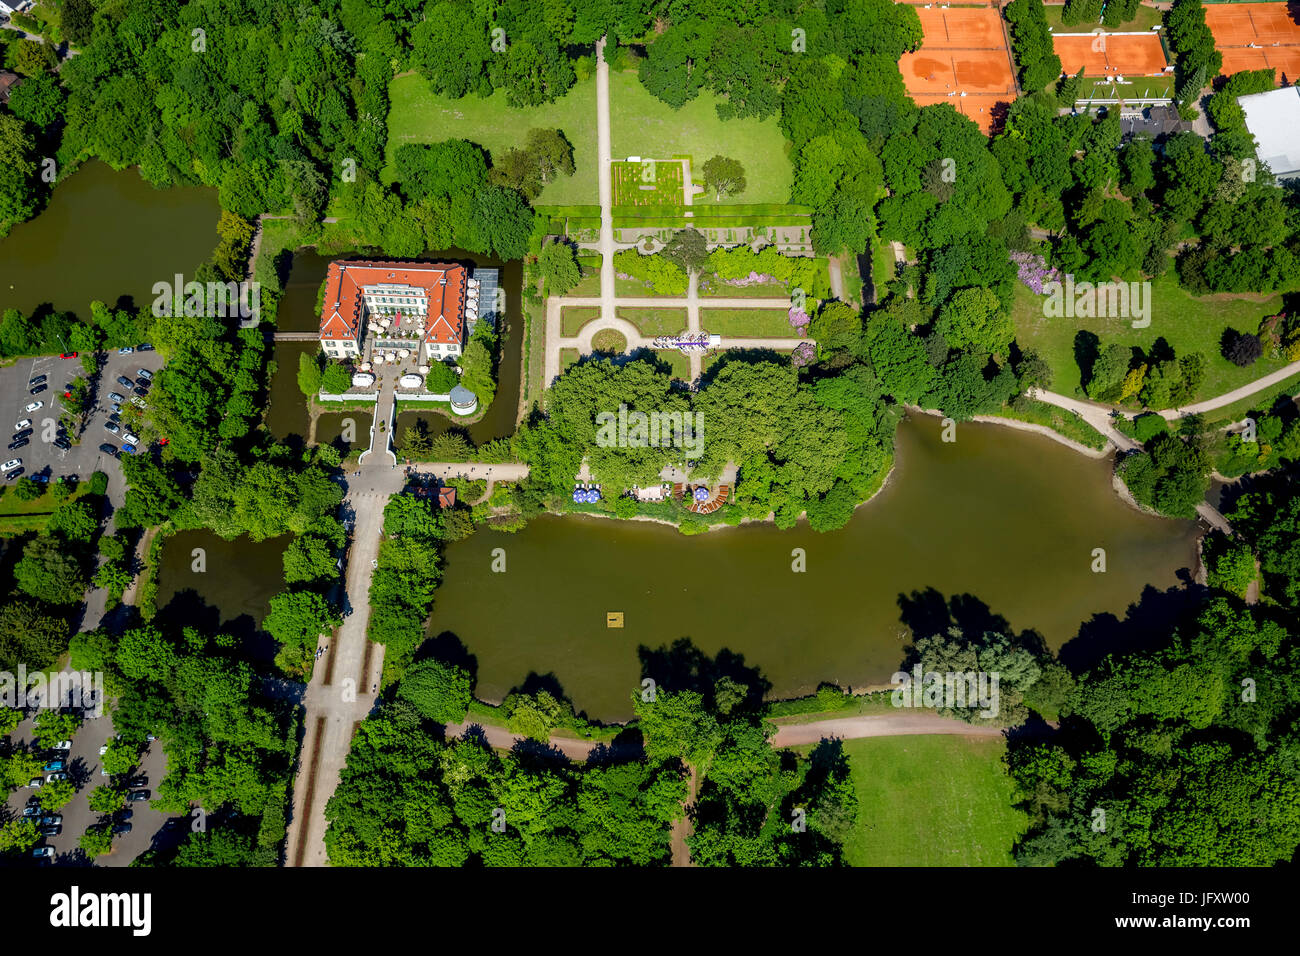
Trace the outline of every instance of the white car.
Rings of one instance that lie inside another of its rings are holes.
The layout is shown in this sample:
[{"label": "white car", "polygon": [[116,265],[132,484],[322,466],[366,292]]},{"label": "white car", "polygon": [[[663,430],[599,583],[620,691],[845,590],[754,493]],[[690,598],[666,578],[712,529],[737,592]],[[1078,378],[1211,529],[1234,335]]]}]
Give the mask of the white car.
[{"label": "white car", "polygon": [[108,750],[108,745],[106,744],[100,747],[98,753],[102,756],[106,754]]},{"label": "white car", "polygon": [[118,354],[131,354],[135,352],[135,348],[131,346],[124,346],[118,349]]},{"label": "white car", "polygon": [[70,751],[72,744],[72,740],[64,740],[57,743],[52,749],[58,751]]},{"label": "white car", "polygon": [[141,368],[137,370],[138,377],[143,378],[151,381],[153,378],[153,373],[146,369]]},{"label": "white car", "polygon": [[32,425],[31,419],[23,419],[15,423],[15,431],[20,431]]},{"label": "white car", "polygon": [[139,440],[139,437],[129,432],[127,432],[122,435],[122,439],[124,442],[134,446],[138,444]]},{"label": "white car", "polygon": [[130,399],[130,403],[142,409],[144,409],[146,406],[145,402],[138,396],[134,396]]},{"label": "white car", "polygon": [[104,426],[104,429],[111,434],[115,435],[119,433],[119,428],[117,424],[111,422],[107,422]]},{"label": "white car", "polygon": [[10,471],[22,465],[22,458],[16,458],[7,461],[0,465],[0,470],[6,471]]},{"label": "white car", "polygon": [[39,400],[25,406],[25,411],[30,413],[41,409],[44,405],[43,401]]}]

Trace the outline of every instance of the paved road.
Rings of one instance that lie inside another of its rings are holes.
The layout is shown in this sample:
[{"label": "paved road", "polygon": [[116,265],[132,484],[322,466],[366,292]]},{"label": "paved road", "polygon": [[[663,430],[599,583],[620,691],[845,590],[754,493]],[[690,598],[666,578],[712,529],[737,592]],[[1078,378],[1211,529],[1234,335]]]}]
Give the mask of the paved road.
[{"label": "paved road", "polygon": [[1167,420],[1174,421],[1189,415],[1205,413],[1234,403],[1278,384],[1295,375],[1300,374],[1300,360],[1231,391],[1211,399],[1181,408],[1162,411],[1158,413]]},{"label": "paved road", "polygon": [[[825,738],[857,739],[870,737],[933,734],[973,736],[1002,736],[1003,728],[972,724],[928,713],[900,712],[828,719],[800,724],[779,724],[777,733],[772,739],[773,746],[784,747],[814,744]],[[478,726],[491,747],[507,750],[526,738],[503,727],[483,725],[470,720],[446,726],[447,737],[461,736],[470,726]],[[552,737],[549,743],[575,761],[585,760],[597,744],[574,738]]]},{"label": "paved road", "polygon": [[[391,495],[400,492],[406,480],[388,448],[389,429],[381,431],[377,423],[383,419],[378,416],[372,431],[372,443],[355,473],[347,476],[348,488],[342,508],[354,518],[345,577],[345,618],[334,636],[321,639],[328,652],[317,663],[303,699],[305,732],[293,794],[293,811],[287,839],[287,863],[291,866],[327,866],[324,838],[326,828],[325,805],[338,786],[351,745],[354,726],[372,710],[382,673],[383,647],[368,641],[367,628],[370,612],[368,596],[382,532],[384,508]],[[380,398],[380,407],[392,407],[391,387]]]}]

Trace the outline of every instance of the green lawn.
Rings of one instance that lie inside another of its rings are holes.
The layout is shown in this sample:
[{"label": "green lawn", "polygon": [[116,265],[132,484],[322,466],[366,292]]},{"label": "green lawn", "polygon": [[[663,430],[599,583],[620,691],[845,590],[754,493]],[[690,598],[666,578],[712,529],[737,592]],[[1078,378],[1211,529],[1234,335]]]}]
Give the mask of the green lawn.
[{"label": "green lawn", "polygon": [[563,337],[572,337],[577,335],[583,326],[592,320],[600,316],[600,308],[596,306],[571,306],[561,308],[561,333]]},{"label": "green lawn", "polygon": [[663,309],[636,307],[619,307],[615,310],[617,316],[635,324],[644,336],[672,335],[685,330],[687,323],[687,315],[685,309]]},{"label": "green lawn", "polygon": [[1145,99],[1172,98],[1174,90],[1174,79],[1170,76],[1158,76],[1148,77],[1139,76],[1128,78],[1122,84],[1110,79],[1098,79],[1082,86],[1077,100],[1100,99]]},{"label": "green lawn", "polygon": [[[1139,6],[1133,19],[1121,24],[1106,24],[1103,29],[1110,32],[1136,32],[1149,30],[1163,19],[1161,12],[1152,7]],[[1055,33],[1089,33],[1100,25],[1095,23],[1085,23],[1063,26],[1061,16],[1064,4],[1044,4],[1048,27]]]},{"label": "green lawn", "polygon": [[690,381],[690,361],[688,356],[676,349],[656,350],[654,354],[659,359],[667,363],[671,366],[673,378],[685,381]]},{"label": "green lawn", "polygon": [[627,349],[628,343],[626,337],[620,332],[614,329],[603,329],[595,333],[592,340],[592,348],[594,352],[624,353]]},{"label": "green lawn", "polygon": [[545,188],[534,204],[573,205],[598,203],[596,99],[594,78],[577,83],[565,96],[555,102],[526,109],[508,107],[504,91],[498,89],[488,99],[470,95],[458,100],[432,93],[425,78],[414,73],[397,76],[389,86],[390,106],[384,180],[391,181],[393,154],[397,147],[406,143],[433,143],[457,137],[481,144],[494,155],[522,144],[530,128],[559,128],[573,146],[576,171],[572,177],[562,177]]},{"label": "green lawn", "polygon": [[701,281],[700,294],[702,298],[714,297],[721,298],[789,298],[790,289],[783,283],[766,283],[743,286],[728,285],[714,278],[707,282]]},{"label": "green lawn", "polygon": [[579,256],[579,261],[582,271],[582,278],[577,285],[568,291],[566,295],[575,297],[594,296],[600,296],[600,272],[603,258],[600,254]]},{"label": "green lawn", "polygon": [[1002,739],[927,735],[848,740],[844,743],[859,804],[857,825],[845,843],[846,860],[857,866],[1013,866],[1010,849],[1024,828],[1024,814],[1012,807],[1012,785],[1000,762],[1006,746]]},{"label": "green lawn", "polygon": [[1284,393],[1293,397],[1300,393],[1300,374],[1290,377],[1275,385],[1261,390],[1249,397],[1229,405],[1218,408],[1204,414],[1207,426],[1220,426],[1239,421],[1252,411],[1265,411],[1271,408],[1274,399]]},{"label": "green lawn", "polygon": [[611,176],[615,209],[625,209],[649,207],[680,207],[684,203],[683,180],[683,168],[681,163],[670,160],[665,162],[633,163],[615,161],[611,163]]},{"label": "green lawn", "polygon": [[1196,298],[1181,288],[1171,274],[1154,281],[1150,327],[1134,330],[1128,318],[1047,318],[1043,313],[1044,299],[1017,282],[1012,312],[1020,347],[1038,352],[1054,370],[1051,390],[1069,396],[1081,395],[1079,368],[1074,356],[1075,334],[1082,329],[1093,332],[1100,337],[1102,347],[1115,342],[1149,349],[1156,339],[1164,337],[1178,356],[1200,351],[1207,360],[1206,374],[1195,400],[1203,400],[1233,389],[1287,364],[1283,359],[1261,359],[1247,369],[1238,368],[1220,355],[1220,339],[1226,327],[1254,334],[1263,317],[1281,312],[1281,296],[1219,294]]},{"label": "green lawn", "polygon": [[[774,116],[762,121],[751,119],[721,121],[714,108],[719,99],[706,90],[676,111],[646,91],[634,72],[613,72],[610,79],[612,157],[619,159],[635,156],[651,159],[667,159],[688,155],[692,161],[692,181],[699,183],[703,162],[719,154],[740,160],[746,172],[747,188],[741,195],[726,198],[725,202],[756,203],[785,203],[789,201],[794,174],[786,152],[787,144]],[[693,201],[698,204],[713,203],[712,194],[698,194]]]},{"label": "green lawn", "polygon": [[789,322],[787,309],[709,309],[701,309],[701,325],[706,332],[732,337],[748,338],[799,337]]},{"label": "green lawn", "polygon": [[561,373],[565,372],[569,367],[578,362],[581,353],[576,349],[565,348],[560,350],[559,357],[560,359]]}]

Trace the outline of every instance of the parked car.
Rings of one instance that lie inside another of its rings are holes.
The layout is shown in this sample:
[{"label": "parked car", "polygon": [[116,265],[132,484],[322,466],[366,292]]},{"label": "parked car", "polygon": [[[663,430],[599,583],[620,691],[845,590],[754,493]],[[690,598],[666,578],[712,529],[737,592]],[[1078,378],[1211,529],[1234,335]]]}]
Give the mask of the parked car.
[{"label": "parked car", "polygon": [[154,347],[148,343],[142,343],[136,347],[137,351],[153,351]]},{"label": "parked car", "polygon": [[28,804],[24,809],[22,814],[23,818],[39,818],[42,812],[42,811],[39,805]]},{"label": "parked car", "polygon": [[60,358],[65,359],[73,359],[78,357],[78,353],[74,351],[72,352],[66,352],[60,354]]},{"label": "parked car", "polygon": [[131,819],[134,811],[128,808],[123,808],[116,811],[113,815],[113,819],[118,822],[122,822]]},{"label": "parked car", "polygon": [[31,437],[34,432],[33,428],[27,427],[19,430],[14,433],[13,438],[15,440]]},{"label": "parked car", "polygon": [[114,412],[109,415],[107,420],[112,423],[116,424],[120,422],[120,413]]},{"label": "parked car", "polygon": [[71,447],[71,441],[65,436],[58,436],[52,444],[57,448],[64,450],[69,450]]},{"label": "parked car", "polygon": [[118,383],[128,388],[132,387],[134,383],[131,379],[125,376],[120,376],[116,379]]},{"label": "parked car", "polygon": [[148,380],[153,380],[153,373],[147,369],[141,368],[137,370],[137,375],[141,378]]},{"label": "parked car", "polygon": [[25,469],[21,467],[5,473],[4,477],[6,481],[14,481],[25,473]]},{"label": "parked car", "polygon": [[106,754],[108,750],[108,746],[107,744],[101,745],[98,752],[101,757]]},{"label": "parked car", "polygon": [[41,825],[49,826],[54,825],[61,825],[63,821],[62,814],[49,814],[41,817],[40,821]]},{"label": "parked car", "polygon": [[117,446],[108,443],[104,443],[99,446],[99,451],[105,454],[115,456],[118,454],[118,450]]},{"label": "parked car", "polygon": [[11,442],[7,445],[8,450],[15,450],[24,447],[30,443],[30,440],[26,438],[22,438]]},{"label": "parked car", "polygon": [[33,396],[42,393],[47,390],[48,386],[45,384],[40,384],[29,389],[29,394]]},{"label": "parked car", "polygon": [[62,740],[55,745],[52,749],[58,751],[70,751],[72,744],[72,740]]},{"label": "parked car", "polygon": [[22,464],[22,458],[15,458],[7,461],[0,465],[0,470],[9,471],[16,468]]},{"label": "parked car", "polygon": [[130,444],[123,444],[121,450],[123,454],[134,455],[137,453],[137,446]]},{"label": "parked car", "polygon": [[118,425],[110,421],[106,423],[104,427],[106,431],[114,435],[118,434],[119,430]]},{"label": "parked car", "polygon": [[137,445],[139,441],[139,437],[128,431],[128,432],[123,433],[122,438],[123,442],[130,445]]},{"label": "parked car", "polygon": [[34,412],[44,407],[44,402],[39,400],[26,405],[24,410],[28,412]]},{"label": "parked car", "polygon": [[58,836],[61,832],[62,828],[61,825],[43,825],[38,828],[38,833],[43,837],[48,838]]},{"label": "parked car", "polygon": [[52,859],[55,855],[54,848],[47,846],[33,848],[32,857],[41,860],[45,860]]},{"label": "parked car", "polygon": [[38,789],[44,785],[44,779],[40,777],[35,777],[30,779],[26,787],[29,788]]},{"label": "parked car", "polygon": [[64,770],[66,766],[65,760],[60,759],[50,761],[43,767],[43,771],[47,773],[51,773]]},{"label": "parked car", "polygon": [[117,823],[112,826],[112,834],[122,834],[129,833],[132,828],[132,824],[128,822],[120,822],[122,823]]},{"label": "parked car", "polygon": [[48,375],[42,374],[32,378],[29,382],[29,386],[33,386],[47,382]]},{"label": "parked car", "polygon": [[112,402],[120,404],[126,400],[124,395],[115,392],[111,392],[108,397]]},{"label": "parked car", "polygon": [[142,409],[146,408],[146,404],[140,396],[135,396],[130,399],[132,404]]},{"label": "parked car", "polygon": [[148,779],[147,775],[139,775],[129,779],[126,785],[128,789],[148,788]]},{"label": "parked car", "polygon": [[16,431],[21,431],[28,428],[32,425],[32,421],[29,419],[24,419],[17,422],[15,426]]},{"label": "parked car", "polygon": [[138,386],[133,389],[134,394],[140,399],[147,398],[148,394],[147,388]]},{"label": "parked car", "polygon": [[147,801],[150,797],[150,790],[133,790],[126,795],[126,800],[129,802],[134,802]]},{"label": "parked car", "polygon": [[139,377],[134,382],[134,387],[141,388],[147,390],[151,388],[152,382],[149,378]]},{"label": "parked car", "polygon": [[58,781],[66,780],[69,775],[65,772],[56,772],[54,773],[48,773],[45,779],[47,783],[52,783]]},{"label": "parked car", "polygon": [[40,484],[47,484],[49,479],[49,475],[37,473],[31,476],[31,480]]},{"label": "parked car", "polygon": [[123,346],[118,349],[118,354],[123,355],[128,354],[132,354],[135,350],[135,348],[131,346]]}]

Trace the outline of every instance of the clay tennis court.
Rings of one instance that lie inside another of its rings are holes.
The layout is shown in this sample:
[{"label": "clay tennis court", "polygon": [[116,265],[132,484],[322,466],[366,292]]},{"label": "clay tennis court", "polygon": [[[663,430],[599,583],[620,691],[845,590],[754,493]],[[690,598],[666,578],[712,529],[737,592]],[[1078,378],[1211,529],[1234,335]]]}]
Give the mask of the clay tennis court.
[{"label": "clay tennis court", "polygon": [[1245,47],[1252,43],[1269,48],[1275,44],[1288,45],[1300,45],[1300,25],[1289,11],[1287,3],[1251,3],[1247,4],[1205,4],[1206,21],[1219,47]]},{"label": "clay tennis court", "polygon": [[1016,90],[1014,72],[999,12],[992,8],[943,8],[914,6],[925,33],[921,48],[899,58],[899,67],[907,90],[917,104],[923,106],[946,102],[979,124],[985,134],[992,130],[994,106],[1014,100]]},{"label": "clay tennis court", "polygon": [[1277,80],[1295,81],[1300,74],[1300,5],[1296,5],[1298,13],[1292,14],[1287,3],[1250,3],[1226,5],[1206,5],[1206,22],[1214,36],[1223,60],[1221,75],[1227,75],[1246,70],[1273,69]]},{"label": "clay tennis court", "polygon": [[1090,34],[1054,35],[1053,40],[1055,52],[1061,58],[1063,71],[1068,75],[1076,74],[1082,66],[1088,77],[1105,77],[1131,75],[1157,75],[1163,73],[1168,64],[1158,37],[1154,33],[1136,34]]}]

